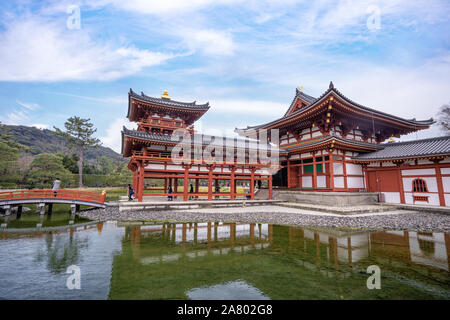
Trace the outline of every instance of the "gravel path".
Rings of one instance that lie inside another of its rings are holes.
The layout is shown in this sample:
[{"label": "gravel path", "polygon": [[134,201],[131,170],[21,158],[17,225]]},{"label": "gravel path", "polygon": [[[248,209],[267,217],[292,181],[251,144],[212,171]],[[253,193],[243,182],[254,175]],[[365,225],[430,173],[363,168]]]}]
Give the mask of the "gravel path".
[{"label": "gravel path", "polygon": [[343,228],[361,228],[377,230],[385,229],[450,232],[450,216],[436,213],[427,213],[407,211],[401,211],[352,216],[340,216],[318,212],[273,206],[257,206],[259,207],[202,209],[159,211],[130,211],[119,213],[118,207],[108,207],[104,209],[99,209],[80,212],[79,215],[90,219],[97,220],[138,221],[154,220],[158,221],[201,222],[209,221],[271,223],[285,225],[314,226],[323,226]]}]

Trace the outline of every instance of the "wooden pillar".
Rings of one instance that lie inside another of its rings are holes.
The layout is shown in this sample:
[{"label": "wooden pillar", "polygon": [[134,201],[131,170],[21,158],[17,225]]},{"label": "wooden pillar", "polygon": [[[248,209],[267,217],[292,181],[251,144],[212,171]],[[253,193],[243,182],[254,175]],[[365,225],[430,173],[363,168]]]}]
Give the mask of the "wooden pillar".
[{"label": "wooden pillar", "polygon": [[287,187],[290,188],[291,186],[291,172],[290,161],[288,158],[287,163]]},{"label": "wooden pillar", "polygon": [[273,192],[272,179],[273,179],[271,174],[269,174],[268,186],[269,196],[269,200],[272,200],[273,198]]},{"label": "wooden pillar", "polygon": [[251,200],[254,200],[254,181],[255,183],[254,176],[255,168],[253,168],[251,169],[250,190],[250,194]]},{"label": "wooden pillar", "polygon": [[403,205],[405,202],[405,197],[403,183],[402,175],[402,171],[400,167],[400,165],[398,165],[397,168],[397,174],[399,187],[400,193],[400,201]]},{"label": "wooden pillar", "polygon": [[210,166],[208,174],[208,200],[212,200],[212,174],[214,167],[212,166]]},{"label": "wooden pillar", "polygon": [[[173,192],[176,193],[178,192],[178,178],[174,178],[174,181]],[[175,194],[174,198],[177,199],[177,197]]]},{"label": "wooden pillar", "polygon": [[[199,191],[199,179],[197,175],[197,178],[195,180],[195,193],[197,194]],[[195,196],[195,199],[198,199],[198,196]]]},{"label": "wooden pillar", "polygon": [[133,173],[133,179],[132,186],[133,190],[135,190],[136,193],[138,187],[137,186],[138,173],[137,170],[134,170]]},{"label": "wooden pillar", "polygon": [[316,160],[316,156],[314,151],[313,153],[313,178],[312,185],[313,189],[316,189],[317,187],[317,175]]},{"label": "wooden pillar", "polygon": [[436,163],[435,169],[436,171],[436,177],[438,190],[440,206],[444,206],[446,205],[445,201],[443,185],[442,176],[440,168],[437,162]]},{"label": "wooden pillar", "polygon": [[139,178],[138,195],[138,202],[142,202],[143,198],[144,179],[144,165],[142,161],[139,164]]},{"label": "wooden pillar", "polygon": [[231,171],[230,188],[230,192],[231,196],[230,197],[231,200],[235,200],[235,195],[236,197],[235,191],[236,193],[235,176],[235,172],[236,168],[232,166]]},{"label": "wooden pillar", "polygon": [[184,185],[183,196],[183,200],[186,201],[188,200],[188,194],[189,190],[188,189],[188,184],[189,180],[188,177],[189,171],[189,167],[187,166],[185,166],[184,177]]},{"label": "wooden pillar", "polygon": [[343,172],[344,178],[343,176],[344,180],[344,188],[346,189],[348,188],[347,177],[346,162],[345,157],[346,159],[345,152],[344,150],[343,152]]},{"label": "wooden pillar", "polygon": [[333,158],[332,149],[330,149],[329,152],[329,186],[331,190],[334,190],[334,173],[333,162]]},{"label": "wooden pillar", "polygon": [[164,178],[164,193],[167,193],[168,191],[168,179],[166,178]]}]

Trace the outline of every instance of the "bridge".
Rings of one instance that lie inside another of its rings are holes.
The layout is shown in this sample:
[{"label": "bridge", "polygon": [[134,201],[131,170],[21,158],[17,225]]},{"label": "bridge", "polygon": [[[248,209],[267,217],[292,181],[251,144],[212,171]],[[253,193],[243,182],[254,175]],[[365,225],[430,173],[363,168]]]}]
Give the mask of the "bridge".
[{"label": "bridge", "polygon": [[92,192],[66,189],[54,191],[50,189],[35,189],[31,190],[26,190],[8,191],[0,192],[0,207],[5,211],[6,215],[10,215],[12,206],[18,206],[18,213],[21,213],[23,204],[37,204],[40,209],[40,214],[45,214],[45,205],[48,204],[48,212],[51,213],[53,203],[54,204],[70,204],[72,213],[79,210],[80,206],[81,205],[100,208],[105,208],[106,192],[104,190],[101,194]]}]

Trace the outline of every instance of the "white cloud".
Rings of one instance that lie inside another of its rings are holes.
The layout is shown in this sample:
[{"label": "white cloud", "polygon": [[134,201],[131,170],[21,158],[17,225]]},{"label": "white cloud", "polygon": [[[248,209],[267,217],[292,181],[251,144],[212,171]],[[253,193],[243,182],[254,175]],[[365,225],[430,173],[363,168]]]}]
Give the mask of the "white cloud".
[{"label": "white cloud", "polygon": [[27,125],[28,117],[27,111],[15,110],[3,116],[0,116],[0,122],[4,124],[13,125]]},{"label": "white cloud", "polygon": [[224,56],[228,56],[233,54],[235,47],[232,37],[231,32],[210,29],[194,30],[182,29],[179,35],[183,37],[187,45],[190,49],[195,51],[199,51],[204,54],[208,55],[217,56],[215,55]]},{"label": "white cloud", "polygon": [[15,101],[21,106],[27,109],[32,111],[35,110],[39,109],[40,107],[40,105],[36,103],[30,103],[22,102],[18,100]]},{"label": "white cloud", "polygon": [[49,125],[45,124],[33,124],[30,126],[35,127],[42,130],[44,129],[48,129]]},{"label": "white cloud", "polygon": [[116,118],[110,125],[106,131],[106,136],[101,137],[99,138],[105,147],[109,147],[115,151],[119,153],[121,152],[121,132],[124,125],[129,129],[136,129],[136,124],[128,121],[128,119],[120,117],[122,118]]},{"label": "white cloud", "polygon": [[211,109],[208,111],[214,113],[232,114],[237,116],[242,115],[248,116],[249,115],[253,115],[273,117],[279,117],[286,111],[288,107],[282,103],[273,102],[269,101],[264,101],[245,99],[240,100],[238,99],[215,99],[210,101]]},{"label": "white cloud", "polygon": [[25,19],[15,19],[7,25],[4,31],[0,33],[0,81],[48,81],[71,80],[112,80],[137,73],[144,68],[160,64],[175,55],[128,47],[114,47],[92,39],[86,30],[69,30],[59,25],[38,18],[30,17]]}]

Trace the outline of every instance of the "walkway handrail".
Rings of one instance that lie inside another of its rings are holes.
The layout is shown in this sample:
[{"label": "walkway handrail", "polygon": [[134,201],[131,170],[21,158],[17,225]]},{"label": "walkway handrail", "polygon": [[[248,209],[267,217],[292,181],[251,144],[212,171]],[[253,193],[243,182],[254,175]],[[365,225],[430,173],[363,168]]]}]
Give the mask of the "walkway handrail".
[{"label": "walkway handrail", "polygon": [[51,189],[33,189],[31,190],[24,190],[12,191],[0,192],[0,201],[16,200],[37,199],[57,199],[74,200],[90,202],[99,203],[103,204],[106,199],[106,190],[102,194],[86,191],[73,190],[67,189],[63,189],[55,191]]}]

